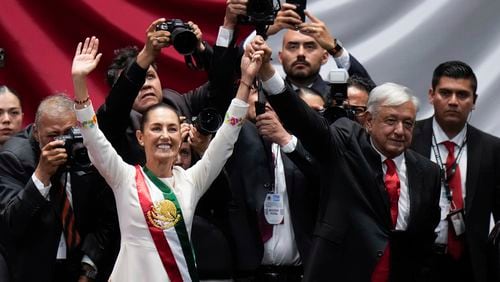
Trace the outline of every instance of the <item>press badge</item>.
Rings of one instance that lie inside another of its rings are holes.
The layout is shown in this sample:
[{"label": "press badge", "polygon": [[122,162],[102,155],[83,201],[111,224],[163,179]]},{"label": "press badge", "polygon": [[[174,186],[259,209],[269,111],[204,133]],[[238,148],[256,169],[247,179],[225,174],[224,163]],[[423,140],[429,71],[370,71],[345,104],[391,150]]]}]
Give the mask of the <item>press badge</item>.
[{"label": "press badge", "polygon": [[464,210],[463,209],[459,209],[454,211],[450,211],[449,215],[448,216],[449,223],[451,223],[455,232],[455,236],[459,236],[465,232],[464,212]]},{"label": "press badge", "polygon": [[284,215],[284,203],[282,195],[277,193],[267,193],[264,203],[264,215],[267,222],[274,225],[283,223]]}]

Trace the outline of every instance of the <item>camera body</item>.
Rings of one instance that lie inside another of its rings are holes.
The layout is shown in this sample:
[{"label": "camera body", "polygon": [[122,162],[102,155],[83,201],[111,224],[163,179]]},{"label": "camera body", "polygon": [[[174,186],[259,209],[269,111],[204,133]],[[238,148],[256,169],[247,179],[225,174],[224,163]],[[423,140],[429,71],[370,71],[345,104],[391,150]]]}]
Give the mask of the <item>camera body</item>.
[{"label": "camera body", "polygon": [[222,124],[222,117],[216,109],[210,108],[205,108],[196,116],[190,119],[186,119],[185,122],[193,124],[195,127],[201,134],[206,136],[215,133]]},{"label": "camera body", "polygon": [[238,19],[239,24],[250,25],[254,25],[258,35],[266,37],[266,26],[273,24],[277,13],[280,9],[281,5],[279,0],[248,0],[247,7],[247,14],[244,16],[239,16]]},{"label": "camera body", "polygon": [[306,18],[304,10],[306,9],[307,0],[286,0],[286,3],[294,4],[296,6],[296,10],[295,10],[300,17],[303,23],[304,21],[305,23]]},{"label": "camera body", "polygon": [[87,150],[83,143],[83,137],[79,128],[72,127],[67,134],[58,136],[53,139],[58,140],[64,140],[64,147],[68,156],[68,159],[66,163],[66,169],[72,171],[85,171],[89,169],[92,165],[92,164],[88,156]]},{"label": "camera body", "polygon": [[328,106],[323,113],[323,116],[328,120],[330,124],[334,122],[338,119],[344,117],[355,120],[355,113],[352,109],[348,109],[343,106],[347,100],[347,80],[349,76],[345,69],[335,69],[329,72],[328,79],[328,83],[330,87],[329,100],[328,98],[327,104]]},{"label": "camera body", "polygon": [[171,19],[157,25],[156,26],[156,31],[162,30],[167,31],[171,33],[171,42],[174,47],[180,54],[185,55],[191,55],[196,49],[198,42],[197,38],[190,26],[186,23],[179,19]]}]

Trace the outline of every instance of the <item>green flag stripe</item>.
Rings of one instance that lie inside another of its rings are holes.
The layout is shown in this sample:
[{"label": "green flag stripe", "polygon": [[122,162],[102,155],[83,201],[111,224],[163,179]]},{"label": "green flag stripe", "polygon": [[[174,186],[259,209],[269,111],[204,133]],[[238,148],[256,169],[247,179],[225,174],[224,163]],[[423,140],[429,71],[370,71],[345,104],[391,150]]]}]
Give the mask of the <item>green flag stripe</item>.
[{"label": "green flag stripe", "polygon": [[173,202],[180,215],[180,221],[175,225],[175,229],[180,241],[181,245],[187,264],[189,273],[193,282],[198,282],[199,280],[196,269],[195,264],[194,254],[191,243],[189,238],[181,208],[175,195],[172,190],[167,184],[163,182],[157,177],[146,167],[144,167],[144,172],[148,177],[162,192],[164,198],[169,200]]}]

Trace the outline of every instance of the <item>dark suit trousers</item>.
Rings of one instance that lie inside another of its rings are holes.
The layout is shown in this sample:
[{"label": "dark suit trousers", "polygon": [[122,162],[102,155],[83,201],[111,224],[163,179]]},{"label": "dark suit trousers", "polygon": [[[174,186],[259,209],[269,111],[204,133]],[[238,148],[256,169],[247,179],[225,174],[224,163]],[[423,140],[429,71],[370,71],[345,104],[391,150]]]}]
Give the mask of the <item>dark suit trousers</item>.
[{"label": "dark suit trousers", "polygon": [[430,267],[431,267],[431,282],[474,282],[470,259],[466,253],[461,259],[457,261],[453,259],[447,254],[433,254]]},{"label": "dark suit trousers", "polygon": [[0,281],[5,282],[11,281],[9,279],[9,274],[7,264],[4,257],[2,253],[0,251]]}]

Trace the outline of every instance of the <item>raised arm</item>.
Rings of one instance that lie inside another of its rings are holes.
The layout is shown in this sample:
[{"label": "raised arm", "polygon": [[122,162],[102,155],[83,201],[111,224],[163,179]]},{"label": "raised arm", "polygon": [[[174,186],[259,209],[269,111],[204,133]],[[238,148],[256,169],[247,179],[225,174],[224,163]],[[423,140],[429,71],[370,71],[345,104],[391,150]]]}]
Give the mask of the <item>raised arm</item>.
[{"label": "raised arm", "polygon": [[308,151],[320,161],[325,155],[325,150],[331,149],[329,125],[327,121],[305,103],[285,81],[279,76],[269,60],[271,50],[265,41],[257,41],[252,42],[251,47],[255,50],[261,50],[265,53],[262,65],[259,71],[259,77],[263,82],[264,89],[268,95],[268,100],[282,122],[286,129],[290,130],[303,144]]},{"label": "raised arm", "polygon": [[242,57],[240,66],[242,74],[239,87],[237,93],[225,115],[224,122],[207,149],[201,160],[187,171],[195,181],[199,198],[202,195],[221,171],[226,161],[231,155],[245,116],[248,108],[247,102],[250,92],[250,88],[262,63],[263,51],[257,51],[248,49]]},{"label": "raised arm", "polygon": [[91,104],[86,81],[88,74],[95,69],[101,57],[100,52],[98,55],[98,48],[99,42],[96,37],[88,38],[83,42],[78,44],[72,66],[72,75],[74,86],[75,106],[78,123],[84,138],[84,143],[87,148],[90,157],[93,163],[99,172],[113,189],[120,187],[120,183],[133,168],[129,166],[120,158],[115,150],[104,136],[98,127],[96,117]]}]

